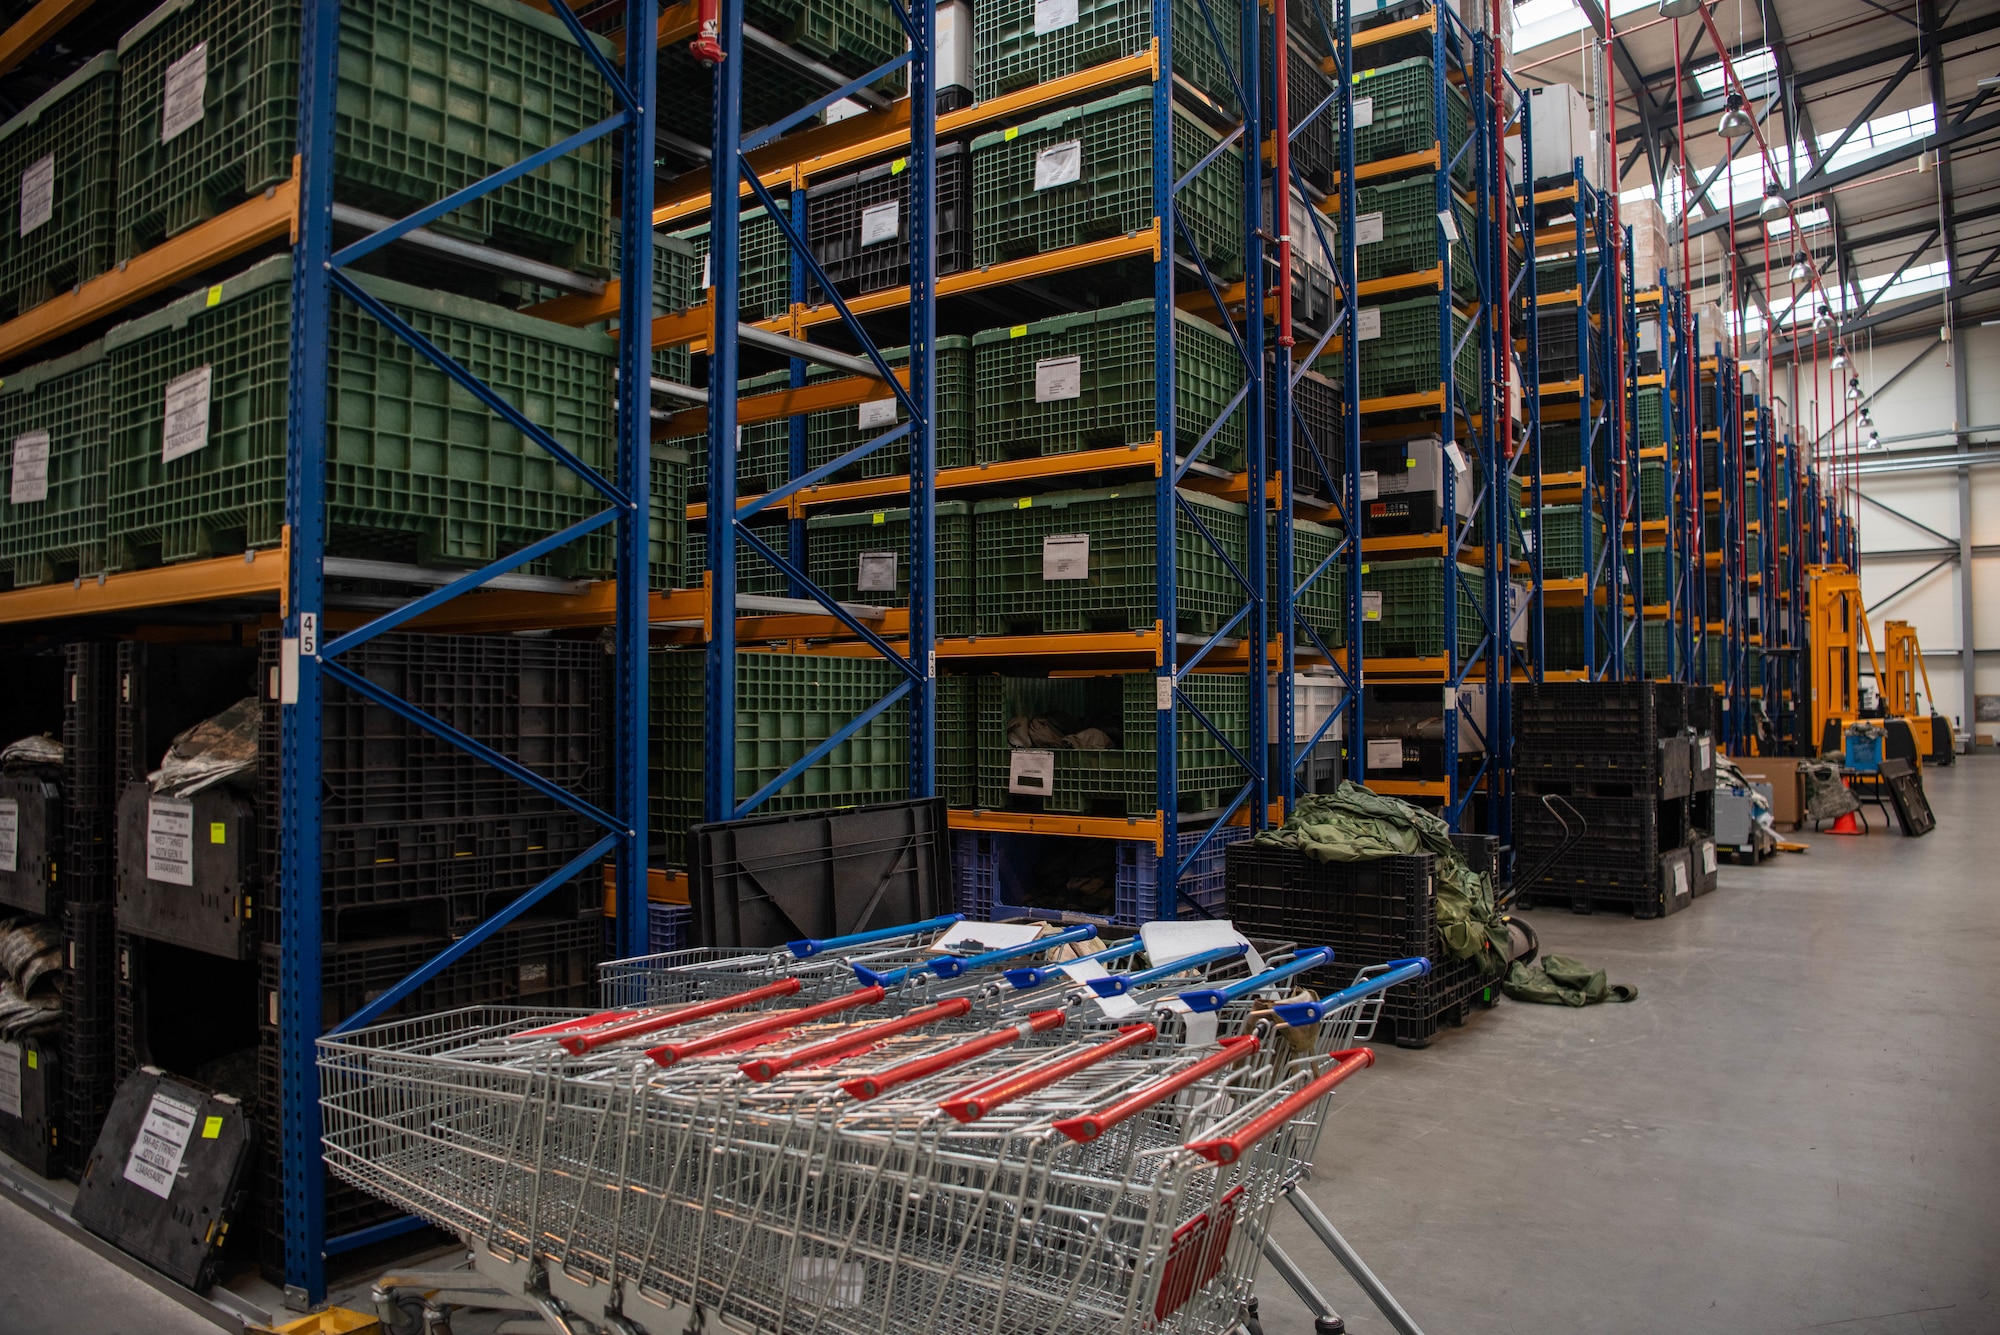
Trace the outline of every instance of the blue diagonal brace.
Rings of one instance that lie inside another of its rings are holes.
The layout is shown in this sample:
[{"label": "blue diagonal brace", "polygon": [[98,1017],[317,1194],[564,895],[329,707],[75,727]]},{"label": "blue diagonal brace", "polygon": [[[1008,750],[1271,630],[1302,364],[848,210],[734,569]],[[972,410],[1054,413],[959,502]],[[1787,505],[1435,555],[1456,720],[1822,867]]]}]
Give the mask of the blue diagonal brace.
[{"label": "blue diagonal brace", "polygon": [[913,687],[908,680],[900,683],[872,706],[854,717],[736,808],[733,817],[739,819],[749,814],[765,800],[794,781],[850,737],[908,694]]},{"label": "blue diagonal brace", "polygon": [[558,18],[610,88],[618,105],[630,111],[636,101],[623,77],[598,48],[596,41],[583,27],[565,0],[550,0],[549,7]]},{"label": "blue diagonal brace", "polygon": [[785,576],[788,582],[803,588],[810,597],[858,635],[882,656],[898,666],[908,678],[917,679],[917,669],[900,653],[845,609],[814,581],[778,554],[751,529],[739,524],[736,528],[738,538]]},{"label": "blue diagonal brace", "polygon": [[821,481],[884,446],[910,435],[913,424],[905,422],[881,435],[865,441],[839,456],[775,489],[737,507],[737,520],[739,524],[771,505],[782,502],[801,491],[817,485]]},{"label": "blue diagonal brace", "polygon": [[877,82],[910,63],[913,53],[907,52],[875,70],[856,78],[778,121],[744,137],[739,149],[744,153],[752,152],[818,115],[831,105]]}]

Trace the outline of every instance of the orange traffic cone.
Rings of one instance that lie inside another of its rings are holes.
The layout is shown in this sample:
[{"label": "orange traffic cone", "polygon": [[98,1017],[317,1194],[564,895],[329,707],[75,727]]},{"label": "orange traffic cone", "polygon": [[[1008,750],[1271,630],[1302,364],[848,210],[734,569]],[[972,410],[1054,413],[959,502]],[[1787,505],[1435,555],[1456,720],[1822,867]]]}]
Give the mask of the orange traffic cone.
[{"label": "orange traffic cone", "polygon": [[1851,811],[1841,815],[1827,832],[1836,835],[1862,835],[1866,833],[1859,823],[1855,812]]}]

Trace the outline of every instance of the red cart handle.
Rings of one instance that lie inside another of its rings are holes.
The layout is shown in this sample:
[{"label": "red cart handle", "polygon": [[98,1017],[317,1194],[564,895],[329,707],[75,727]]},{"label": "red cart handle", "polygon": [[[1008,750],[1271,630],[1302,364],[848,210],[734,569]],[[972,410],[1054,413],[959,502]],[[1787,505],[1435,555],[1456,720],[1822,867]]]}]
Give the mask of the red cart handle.
[{"label": "red cart handle", "polygon": [[1118,1037],[1056,1061],[1009,1073],[966,1087],[937,1105],[960,1123],[973,1123],[1003,1104],[1061,1081],[1121,1051],[1157,1037],[1156,1027],[1148,1023],[1121,1028]]},{"label": "red cart handle", "polygon": [[724,998],[698,1003],[560,1040],[562,1047],[573,1055],[583,1055],[611,1043],[741,1008],[761,1000],[795,994],[802,986],[797,978],[788,978]]},{"label": "red cart handle", "polygon": [[1190,1142],[1184,1147],[1215,1163],[1230,1164],[1239,1160],[1255,1143],[1298,1115],[1357,1071],[1374,1064],[1375,1058],[1372,1049],[1358,1048],[1331,1053],[1336,1065],[1232,1135]]},{"label": "red cart handle", "polygon": [[915,1058],[882,1071],[843,1082],[841,1087],[851,1097],[862,1100],[873,1098],[899,1085],[928,1076],[980,1055],[1009,1045],[1030,1034],[1057,1028],[1065,1022],[1065,1012],[1053,1009],[1034,1012],[1027,1019],[935,1053]]},{"label": "red cart handle", "polygon": [[740,1072],[755,1082],[768,1082],[784,1072],[841,1055],[916,1028],[967,1013],[972,1007],[967,998],[955,998],[886,1022],[863,1027],[777,1055],[754,1059],[739,1067]]},{"label": "red cart handle", "polygon": [[885,990],[878,986],[861,988],[836,998],[797,1010],[776,1012],[684,1042],[665,1044],[648,1050],[647,1056],[664,1068],[686,1059],[730,1046],[756,1036],[803,1025],[857,1006],[873,1004],[886,996]]},{"label": "red cart handle", "polygon": [[1193,1065],[1142,1088],[1098,1111],[1054,1122],[1054,1128],[1076,1143],[1089,1143],[1116,1125],[1215,1071],[1240,1060],[1259,1045],[1255,1037],[1239,1035],[1221,1039],[1219,1051],[1203,1058]]}]

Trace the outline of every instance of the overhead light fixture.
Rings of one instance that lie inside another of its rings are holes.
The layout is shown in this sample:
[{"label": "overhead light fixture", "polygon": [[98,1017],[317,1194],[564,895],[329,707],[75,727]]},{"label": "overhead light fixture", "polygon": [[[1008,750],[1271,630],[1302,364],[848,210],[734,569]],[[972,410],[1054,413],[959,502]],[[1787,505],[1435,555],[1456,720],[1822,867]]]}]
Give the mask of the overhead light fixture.
[{"label": "overhead light fixture", "polygon": [[1806,281],[1811,274],[1811,270],[1804,254],[1796,256],[1789,273],[1790,282],[1797,283]]},{"label": "overhead light fixture", "polygon": [[1831,363],[1831,369],[1836,370],[1845,369],[1848,364],[1846,348],[1842,345],[1836,347],[1835,353]]},{"label": "overhead light fixture", "polygon": [[[1981,91],[2000,90],[2000,74],[1984,77],[1978,80],[1977,86]],[[1662,10],[1663,14],[1665,7],[1663,4]]]},{"label": "overhead light fixture", "polygon": [[1883,447],[1878,432],[1871,430],[1866,438],[1863,448],[1868,451],[1880,451]]},{"label": "overhead light fixture", "polygon": [[1863,426],[1873,427],[1871,407],[1864,403],[1860,409],[1860,421]]},{"label": "overhead light fixture", "polygon": [[1861,399],[1862,395],[1860,384],[1858,377],[1850,377],[1846,397],[1848,401],[1857,401]]},{"label": "overhead light fixture", "polygon": [[1823,304],[1819,306],[1813,322],[1813,327],[1816,332],[1823,332],[1832,327],[1831,313],[1828,307]]},{"label": "overhead light fixture", "polygon": [[1701,12],[1703,0],[1659,0],[1658,13],[1663,18],[1675,19],[1691,17]]},{"label": "overhead light fixture", "polygon": [[1727,139],[1743,137],[1751,133],[1755,124],[1744,109],[1742,95],[1732,90],[1727,97],[1727,105],[1717,125],[1716,132],[1718,136]]}]

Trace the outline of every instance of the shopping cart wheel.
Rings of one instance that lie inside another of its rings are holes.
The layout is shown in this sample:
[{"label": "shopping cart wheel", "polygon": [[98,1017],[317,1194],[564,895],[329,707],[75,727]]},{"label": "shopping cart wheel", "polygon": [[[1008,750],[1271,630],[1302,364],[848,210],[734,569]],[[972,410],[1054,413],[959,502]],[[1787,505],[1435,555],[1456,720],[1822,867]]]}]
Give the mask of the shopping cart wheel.
[{"label": "shopping cart wheel", "polygon": [[1315,1317],[1315,1335],[1345,1335],[1346,1329],[1343,1319],[1337,1316],[1333,1317]]},{"label": "shopping cart wheel", "polygon": [[1253,1294],[1246,1302],[1241,1327],[1249,1335],[1263,1335],[1259,1314],[1259,1301]]},{"label": "shopping cart wheel", "polygon": [[423,1327],[424,1335],[452,1335],[452,1309],[446,1306],[426,1304],[423,1313]]}]

